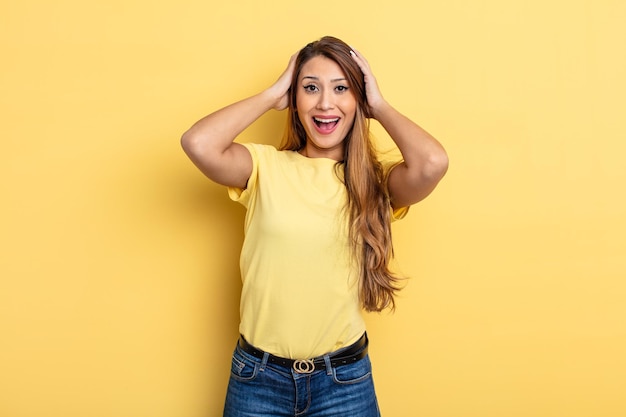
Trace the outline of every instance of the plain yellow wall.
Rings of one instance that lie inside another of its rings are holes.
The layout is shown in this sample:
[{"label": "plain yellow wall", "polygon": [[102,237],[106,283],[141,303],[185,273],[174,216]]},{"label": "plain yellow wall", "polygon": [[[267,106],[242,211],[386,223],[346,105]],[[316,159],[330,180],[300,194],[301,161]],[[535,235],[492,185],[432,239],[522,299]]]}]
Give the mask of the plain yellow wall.
[{"label": "plain yellow wall", "polygon": [[[3,0],[0,7],[0,132],[2,142],[0,168],[0,417],[191,417],[220,416],[237,329],[239,280],[238,254],[242,239],[243,208],[229,201],[224,189],[203,178],[181,152],[178,138],[198,117],[259,90],[275,80],[297,48],[328,33],[342,38],[366,55],[388,100],[439,138],[449,151],[452,167],[437,191],[394,227],[398,267],[411,278],[399,300],[397,313],[367,316],[380,406],[385,416],[468,417],[614,417],[626,415],[626,199],[626,104],[626,3],[620,0],[432,1],[273,1]],[[277,143],[283,129],[284,113],[271,113],[259,120],[240,140]],[[382,143],[389,139],[374,125]]]}]

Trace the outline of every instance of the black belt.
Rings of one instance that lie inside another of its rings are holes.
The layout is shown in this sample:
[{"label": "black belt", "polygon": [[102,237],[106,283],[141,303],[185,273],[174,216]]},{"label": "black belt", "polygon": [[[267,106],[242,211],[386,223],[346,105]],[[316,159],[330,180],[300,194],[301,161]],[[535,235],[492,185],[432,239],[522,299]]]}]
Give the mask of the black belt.
[{"label": "black belt", "polygon": [[[365,357],[368,351],[368,339],[365,332],[358,341],[344,349],[338,351],[329,355],[330,363],[332,367],[336,367],[349,364],[354,363]],[[323,355],[312,359],[289,359],[269,354],[267,362],[292,369],[296,372],[306,374],[314,371],[326,369],[326,362]],[[263,359],[265,352],[256,348],[247,342],[243,336],[239,337],[238,346],[245,352],[259,359]]]}]

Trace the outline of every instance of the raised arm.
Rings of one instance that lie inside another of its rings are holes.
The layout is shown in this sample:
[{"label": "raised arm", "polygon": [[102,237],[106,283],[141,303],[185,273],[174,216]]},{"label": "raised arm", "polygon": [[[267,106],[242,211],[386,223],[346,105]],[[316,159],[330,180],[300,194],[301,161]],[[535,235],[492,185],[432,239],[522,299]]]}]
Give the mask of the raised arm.
[{"label": "raised arm", "polygon": [[182,135],[181,142],[183,149],[196,166],[210,179],[222,185],[236,187],[245,188],[252,170],[252,160],[249,152],[245,147],[234,142],[235,138],[263,114],[271,109],[282,110],[288,106],[288,90],[292,79],[296,54],[290,60],[287,68],[275,83],[265,90],[253,96],[225,107],[201,119]]},{"label": "raised arm", "polygon": [[366,90],[369,107],[370,116],[378,121],[388,133],[399,149],[404,161],[393,169],[389,175],[388,186],[392,205],[396,208],[408,206],[422,200],[430,194],[447,171],[448,165],[448,157],[442,145],[432,136],[422,128],[392,107],[383,97],[366,59],[359,52],[355,51],[352,55],[364,74],[366,85]]}]

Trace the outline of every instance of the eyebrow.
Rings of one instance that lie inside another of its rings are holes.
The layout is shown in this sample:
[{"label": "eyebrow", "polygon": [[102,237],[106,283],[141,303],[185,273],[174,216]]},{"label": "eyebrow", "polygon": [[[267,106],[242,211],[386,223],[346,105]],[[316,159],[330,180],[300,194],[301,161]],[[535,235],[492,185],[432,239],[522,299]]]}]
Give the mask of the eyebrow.
[{"label": "eyebrow", "polygon": [[[301,80],[310,79],[318,81],[319,81],[319,77],[315,76],[305,76],[301,78],[303,79]],[[346,81],[346,78],[338,78],[334,79],[329,80],[332,82]]]}]

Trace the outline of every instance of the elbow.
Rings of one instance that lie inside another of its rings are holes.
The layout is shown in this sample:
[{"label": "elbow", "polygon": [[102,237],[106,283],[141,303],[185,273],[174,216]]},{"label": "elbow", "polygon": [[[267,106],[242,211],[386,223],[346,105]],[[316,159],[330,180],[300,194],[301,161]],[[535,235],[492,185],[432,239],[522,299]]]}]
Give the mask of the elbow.
[{"label": "elbow", "polygon": [[427,197],[436,187],[439,182],[447,172],[449,162],[446,151],[442,150],[435,152],[429,154],[419,161],[415,161],[414,164],[408,165],[406,161],[391,172],[389,179],[389,184],[392,203],[393,207],[406,207],[416,203]]},{"label": "elbow", "polygon": [[187,155],[192,156],[199,153],[200,143],[196,135],[193,135],[190,131],[186,131],[181,137],[180,142],[183,149]]},{"label": "elbow", "polygon": [[186,131],[181,137],[180,142],[181,146],[186,153],[188,153],[188,150],[192,147],[193,141],[192,135],[190,135],[189,131]]},{"label": "elbow", "polygon": [[447,153],[442,148],[439,152],[431,154],[425,162],[422,168],[422,176],[433,182],[437,182],[443,178],[447,171],[449,166],[449,159]]}]

